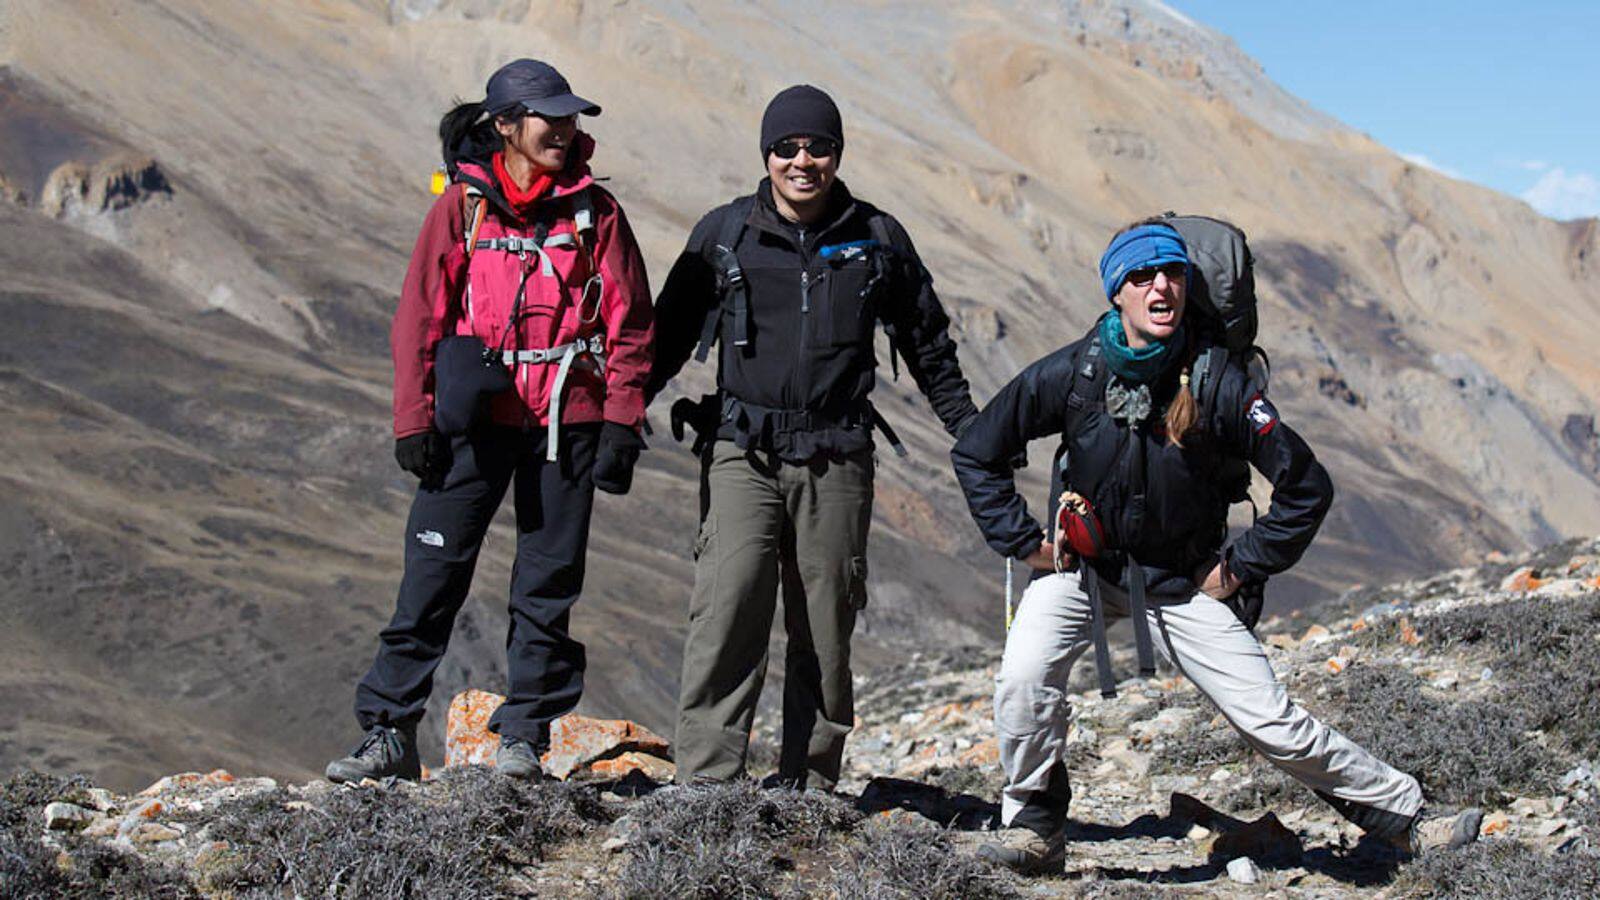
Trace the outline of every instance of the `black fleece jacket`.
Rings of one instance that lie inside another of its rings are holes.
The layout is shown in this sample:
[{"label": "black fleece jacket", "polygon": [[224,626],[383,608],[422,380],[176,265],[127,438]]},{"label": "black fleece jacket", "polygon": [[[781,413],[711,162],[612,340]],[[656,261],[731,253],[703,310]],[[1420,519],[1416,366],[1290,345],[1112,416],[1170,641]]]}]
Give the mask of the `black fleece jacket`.
[{"label": "black fleece jacket", "polygon": [[[1106,414],[1103,393],[1077,414],[1074,434],[1064,434],[1079,351],[1091,340],[1088,336],[1030,365],[995,396],[952,450],[952,460],[973,516],[990,547],[1003,555],[1023,559],[1039,546],[1046,534],[1017,492],[1010,463],[1034,439],[1058,433],[1063,438],[1048,508],[1053,516],[1062,481],[1094,504],[1113,552],[1093,564],[1103,580],[1127,587],[1123,566],[1128,556],[1144,567],[1149,593],[1186,596],[1195,590],[1193,576],[1200,564],[1217,559],[1226,538],[1227,503],[1217,476],[1224,457],[1244,458],[1273,483],[1270,509],[1225,551],[1231,571],[1245,581],[1258,581],[1291,567],[1309,546],[1333,499],[1333,484],[1304,441],[1280,419],[1272,404],[1239,366],[1231,362],[1222,375],[1213,409],[1205,410],[1183,447],[1168,447],[1160,416],[1177,389],[1176,367],[1155,386],[1155,414],[1134,430]],[[1144,502],[1137,501],[1135,464],[1143,453]]]},{"label": "black fleece jacket", "polygon": [[[723,393],[761,407],[842,416],[861,410],[875,381],[874,331],[880,319],[892,330],[893,344],[909,373],[949,433],[956,435],[977,413],[948,331],[949,321],[909,237],[897,221],[868,203],[854,198],[841,180],[831,187],[829,209],[820,221],[806,227],[782,218],[771,197],[770,180],[761,180],[735,251],[749,287],[750,344],[740,349],[730,337],[731,316],[723,316],[718,355],[718,386]],[[656,356],[645,397],[654,398],[680,370],[696,348],[707,316],[718,314],[723,303],[708,255],[727,217],[742,207],[737,202],[714,209],[696,225],[656,301]],[[862,297],[873,270],[864,254],[822,258],[821,248],[873,239],[870,219],[884,215],[892,249],[887,285]],[[824,433],[796,453],[858,450],[866,429],[854,435]]]}]

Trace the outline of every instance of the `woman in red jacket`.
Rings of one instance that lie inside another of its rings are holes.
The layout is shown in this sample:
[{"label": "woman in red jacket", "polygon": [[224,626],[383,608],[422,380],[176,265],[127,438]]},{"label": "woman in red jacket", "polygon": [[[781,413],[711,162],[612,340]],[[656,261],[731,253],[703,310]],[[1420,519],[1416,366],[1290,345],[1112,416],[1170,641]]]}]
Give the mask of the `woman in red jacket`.
[{"label": "woman in red jacket", "polygon": [[518,545],[511,583],[507,698],[489,724],[502,738],[496,765],[507,775],[537,779],[551,721],[575,708],[582,690],[585,648],[568,634],[569,611],[581,592],[594,487],[625,494],[638,453],[652,338],[652,308],[642,257],[620,206],[589,174],[594,141],[578,128],[578,115],[599,115],[600,107],[573,94],[566,80],[546,63],[524,58],[503,66],[488,80],[485,101],[460,105],[442,118],[440,133],[451,183],[428,214],[416,244],[393,325],[395,458],[420,481],[406,528],[405,566],[394,618],[381,633],[376,659],[356,690],[356,715],[367,736],[351,754],[329,764],[330,780],[420,776],[415,734],[457,613],[466,597],[482,539],[508,487],[514,486]]}]

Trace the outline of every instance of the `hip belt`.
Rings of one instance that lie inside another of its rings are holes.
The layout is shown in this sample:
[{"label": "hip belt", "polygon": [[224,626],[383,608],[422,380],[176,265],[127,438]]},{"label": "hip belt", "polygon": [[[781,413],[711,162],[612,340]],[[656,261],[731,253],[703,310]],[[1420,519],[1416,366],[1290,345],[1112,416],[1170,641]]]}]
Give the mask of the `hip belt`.
[{"label": "hip belt", "polygon": [[869,401],[863,401],[860,407],[843,415],[835,415],[805,410],[782,409],[767,407],[740,400],[725,394],[722,398],[721,421],[732,424],[741,442],[746,442],[753,435],[765,443],[775,434],[789,432],[813,432],[831,429],[846,429],[859,427],[879,430],[900,458],[907,456],[907,451],[894,430]]},{"label": "hip belt", "polygon": [[605,352],[603,340],[598,334],[549,348],[528,350],[504,350],[501,355],[502,362],[508,366],[523,364],[554,364],[559,367],[551,389],[548,415],[547,438],[547,461],[554,462],[558,456],[559,429],[561,404],[565,386],[573,364],[581,358],[603,376],[605,369]]}]

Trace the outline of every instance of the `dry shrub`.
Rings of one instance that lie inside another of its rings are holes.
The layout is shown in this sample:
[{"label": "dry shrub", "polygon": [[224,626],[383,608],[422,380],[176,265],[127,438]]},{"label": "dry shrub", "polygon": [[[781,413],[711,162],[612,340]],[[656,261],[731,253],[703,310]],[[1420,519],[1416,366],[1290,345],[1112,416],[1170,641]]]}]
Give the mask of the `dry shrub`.
[{"label": "dry shrub", "polygon": [[1325,719],[1384,761],[1419,778],[1431,799],[1456,806],[1494,804],[1509,794],[1534,794],[1551,790],[1560,764],[1545,747],[1525,734],[1534,724],[1522,709],[1491,700],[1446,701],[1428,694],[1420,678],[1395,665],[1357,665],[1336,676],[1321,676],[1320,681],[1327,689],[1327,703],[1337,711]]},{"label": "dry shrub", "polygon": [[[1432,646],[1475,649],[1487,655],[1500,700],[1508,705],[1527,712],[1531,727],[1546,730],[1563,738],[1579,756],[1600,754],[1600,653],[1595,653],[1595,641],[1600,635],[1600,593],[1571,598],[1530,597],[1504,603],[1466,607],[1419,620],[1414,624]],[[1398,628],[1395,623],[1385,622],[1379,638]]]},{"label": "dry shrub", "polygon": [[1407,897],[1478,899],[1488,897],[1516,897],[1522,900],[1567,900],[1571,898],[1600,896],[1600,855],[1584,852],[1548,854],[1520,842],[1490,839],[1458,850],[1425,855],[1401,869],[1395,884],[1396,895]]},{"label": "dry shrub", "polygon": [[832,835],[850,831],[861,816],[846,802],[826,794],[779,789],[765,791],[749,781],[724,784],[680,787],[658,792],[639,803],[629,816],[641,826],[628,848],[628,859],[621,875],[607,896],[633,898],[763,898],[783,896],[782,874],[795,866],[790,850],[819,847]]},{"label": "dry shrub", "polygon": [[234,850],[207,875],[208,886],[240,896],[361,896],[482,898],[504,896],[504,880],[517,867],[539,862],[548,846],[581,834],[608,818],[593,789],[554,783],[535,785],[515,781],[478,767],[447,770],[437,782],[407,792],[341,789],[318,800],[309,808],[285,806],[293,797],[281,789],[224,804],[217,809],[208,836],[229,843]]},{"label": "dry shrub", "polygon": [[91,783],[81,776],[65,778],[24,770],[0,785],[0,897],[121,898],[155,898],[159,900],[178,900],[198,896],[181,871],[88,839],[66,834],[58,835],[61,851],[48,848],[40,839],[43,828],[43,808],[52,801],[84,802]]},{"label": "dry shrub", "polygon": [[823,892],[844,900],[999,900],[1021,896],[1011,876],[965,852],[955,850],[946,832],[874,823],[862,829],[847,850],[845,862],[834,870],[832,882]]}]

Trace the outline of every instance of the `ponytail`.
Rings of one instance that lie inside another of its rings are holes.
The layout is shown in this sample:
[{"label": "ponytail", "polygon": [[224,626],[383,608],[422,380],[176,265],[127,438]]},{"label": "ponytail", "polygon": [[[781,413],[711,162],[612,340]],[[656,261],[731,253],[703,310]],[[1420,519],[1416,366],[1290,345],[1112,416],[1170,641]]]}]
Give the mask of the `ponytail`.
[{"label": "ponytail", "polygon": [[1178,389],[1167,407],[1164,420],[1168,446],[1183,448],[1183,439],[1196,424],[1199,416],[1198,403],[1190,388],[1192,368],[1197,356],[1194,352],[1189,352],[1186,356],[1180,372]]},{"label": "ponytail", "polygon": [[456,149],[478,125],[485,111],[484,103],[480,102],[459,103],[441,118],[438,132],[441,143],[442,157],[449,164]]}]

